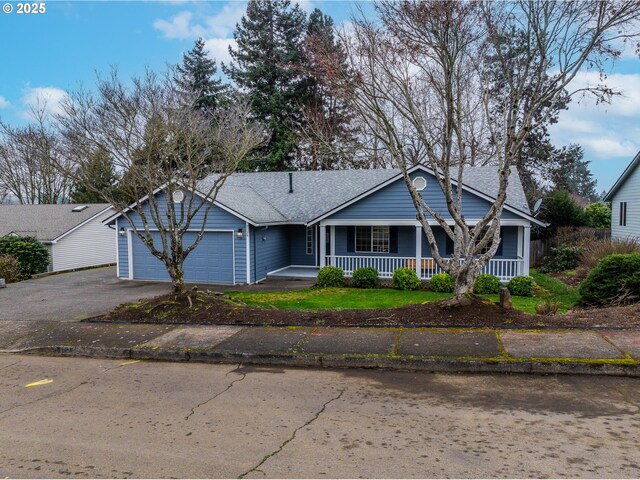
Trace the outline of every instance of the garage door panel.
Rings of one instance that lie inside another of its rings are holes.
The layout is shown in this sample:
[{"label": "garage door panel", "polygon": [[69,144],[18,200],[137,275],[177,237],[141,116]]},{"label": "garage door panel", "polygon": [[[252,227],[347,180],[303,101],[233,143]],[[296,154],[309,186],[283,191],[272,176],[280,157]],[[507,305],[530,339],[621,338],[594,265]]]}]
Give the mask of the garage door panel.
[{"label": "garage door panel", "polygon": [[[189,255],[184,263],[185,275],[185,281],[191,283],[233,283],[233,232],[205,232],[200,243]],[[133,236],[132,241],[134,277],[136,279],[159,280],[169,280],[169,276],[163,263],[151,254],[139,238]],[[183,239],[183,243],[186,248],[194,242],[197,236],[197,232],[187,232]],[[160,236],[158,232],[154,236],[154,242],[160,242]]]}]

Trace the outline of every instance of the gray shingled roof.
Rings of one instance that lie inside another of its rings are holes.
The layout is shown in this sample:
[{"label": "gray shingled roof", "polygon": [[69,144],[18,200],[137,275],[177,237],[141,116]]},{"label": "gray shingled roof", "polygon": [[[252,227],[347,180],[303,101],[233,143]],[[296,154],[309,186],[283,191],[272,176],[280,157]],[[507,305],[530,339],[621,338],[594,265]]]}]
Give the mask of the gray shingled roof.
[{"label": "gray shingled roof", "polygon": [[13,233],[20,236],[33,236],[39,240],[45,242],[52,241],[110,206],[109,204],[86,204],[88,208],[76,213],[71,210],[81,204],[54,204],[50,205],[0,205],[0,238]]},{"label": "gray shingled roof", "polygon": [[[293,171],[293,193],[289,193],[289,172],[271,172],[237,173],[228,177],[217,198],[218,202],[255,223],[306,223],[324,214],[400,174],[400,169],[364,169],[358,170],[306,171]],[[498,190],[497,167],[466,167],[464,175],[464,184],[494,198]],[[507,195],[507,205],[529,215],[529,210],[518,174],[511,175]],[[206,192],[216,177],[210,176],[200,182],[199,188],[201,192]]]}]

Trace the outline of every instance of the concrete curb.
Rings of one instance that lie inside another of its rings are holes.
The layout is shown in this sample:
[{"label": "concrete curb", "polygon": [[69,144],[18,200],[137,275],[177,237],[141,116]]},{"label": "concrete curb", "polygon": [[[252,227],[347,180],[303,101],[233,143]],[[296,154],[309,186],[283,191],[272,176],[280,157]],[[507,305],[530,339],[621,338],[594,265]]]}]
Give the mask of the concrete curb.
[{"label": "concrete curb", "polygon": [[234,364],[290,367],[333,368],[369,368],[392,370],[462,373],[516,373],[590,375],[640,377],[640,366],[637,362],[623,363],[612,363],[606,360],[591,359],[564,361],[555,359],[547,361],[522,359],[468,359],[359,355],[293,354],[262,354],[219,352],[208,350],[147,348],[142,347],[122,348],[86,347],[80,346],[48,346],[17,350],[0,351],[0,354],[29,354],[67,357],[83,357],[159,361]]}]

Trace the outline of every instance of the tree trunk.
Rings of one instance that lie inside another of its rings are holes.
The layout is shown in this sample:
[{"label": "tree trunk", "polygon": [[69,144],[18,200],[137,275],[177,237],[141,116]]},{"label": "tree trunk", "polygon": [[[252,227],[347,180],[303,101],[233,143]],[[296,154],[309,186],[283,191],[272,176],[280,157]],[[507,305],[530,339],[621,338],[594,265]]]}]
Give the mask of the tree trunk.
[{"label": "tree trunk", "polygon": [[184,273],[182,265],[173,265],[168,269],[172,280],[172,288],[174,294],[183,294],[186,290],[186,285],[184,281]]}]

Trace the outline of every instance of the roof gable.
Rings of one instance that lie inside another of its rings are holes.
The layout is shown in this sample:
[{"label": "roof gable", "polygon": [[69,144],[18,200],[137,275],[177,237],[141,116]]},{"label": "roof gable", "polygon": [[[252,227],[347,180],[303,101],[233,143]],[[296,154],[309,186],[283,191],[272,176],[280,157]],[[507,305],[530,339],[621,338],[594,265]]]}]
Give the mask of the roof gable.
[{"label": "roof gable", "polygon": [[[462,189],[485,203],[483,214],[477,214],[479,218],[483,216],[489,205],[494,201],[499,189],[499,180],[496,167],[468,167],[464,170]],[[517,216],[525,218],[537,224],[544,225],[543,223],[531,216],[519,177],[516,172],[509,182],[507,190],[507,200],[505,204],[505,211],[513,213]],[[403,175],[397,170],[398,174],[386,181],[378,185],[374,189],[365,192],[313,219],[308,223],[315,223],[336,213],[366,198],[379,190],[398,182],[404,183]],[[422,165],[417,165],[409,169],[409,174],[413,176],[421,171],[433,178],[431,182],[426,182],[432,184],[436,181],[432,170]],[[446,206],[440,209],[446,215]],[[453,179],[452,184],[457,188],[457,182]],[[442,195],[441,189],[437,186],[437,192]],[[410,198],[406,190],[406,196],[410,204]],[[472,197],[467,196],[467,205]],[[412,213],[411,217],[415,217],[415,213]]]},{"label": "roof gable", "polygon": [[608,202],[613,200],[613,198],[620,188],[624,185],[627,180],[633,173],[640,163],[640,151],[634,158],[614,184],[608,193],[604,196],[603,200]]},{"label": "roof gable", "polygon": [[0,237],[12,234],[23,236],[32,236],[42,242],[51,242],[64,235],[71,230],[81,225],[92,218],[105,212],[110,208],[110,204],[86,204],[87,208],[80,211],[72,212],[73,208],[81,206],[79,204],[45,204],[41,205],[0,205]]}]

